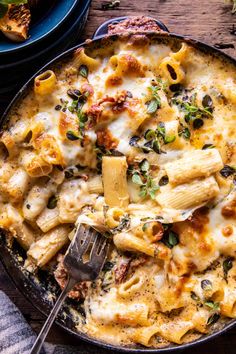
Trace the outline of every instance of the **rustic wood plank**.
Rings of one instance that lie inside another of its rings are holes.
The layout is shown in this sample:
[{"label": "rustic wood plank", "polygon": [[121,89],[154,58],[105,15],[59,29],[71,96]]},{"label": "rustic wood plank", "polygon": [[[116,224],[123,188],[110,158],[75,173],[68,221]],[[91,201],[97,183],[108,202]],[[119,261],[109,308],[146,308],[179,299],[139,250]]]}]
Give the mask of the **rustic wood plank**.
[{"label": "rustic wood plank", "polygon": [[[222,0],[203,0],[199,1],[187,0],[137,0],[131,1],[121,0],[119,7],[113,10],[105,11],[101,10],[101,4],[108,1],[93,0],[92,5],[86,26],[81,39],[91,38],[97,27],[103,22],[111,18],[127,15],[148,15],[158,19],[164,22],[171,32],[177,33],[190,36],[212,45],[219,43],[230,44],[233,48],[224,49],[224,52],[235,57],[236,57],[236,26],[235,29],[235,34],[233,34],[233,26],[236,25],[236,15],[231,14],[231,5]],[[44,320],[44,318],[18,291],[0,264],[0,290],[4,291],[20,309],[27,320],[35,331],[39,332]],[[236,345],[236,328],[208,343],[194,349],[190,349],[184,352],[190,354],[197,354],[202,353],[213,354],[234,354]],[[54,325],[47,340],[53,343],[57,343],[74,345],[78,345],[77,341]],[[91,353],[105,353],[105,351],[96,351],[92,346],[90,349]]]},{"label": "rustic wood plank", "polygon": [[198,1],[186,0],[141,0],[131,1],[121,0],[118,8],[107,11],[102,11],[101,4],[107,1],[93,0],[87,24],[83,35],[83,39],[91,36],[99,25],[106,20],[112,18],[127,15],[148,15],[158,19],[165,23],[170,31],[178,34],[187,35],[205,42],[212,45],[216,43],[222,43],[231,44],[234,48],[225,49],[224,52],[235,57],[236,57],[236,34],[232,35],[233,26],[236,25],[236,15],[231,12],[232,6],[224,0],[202,0]]}]

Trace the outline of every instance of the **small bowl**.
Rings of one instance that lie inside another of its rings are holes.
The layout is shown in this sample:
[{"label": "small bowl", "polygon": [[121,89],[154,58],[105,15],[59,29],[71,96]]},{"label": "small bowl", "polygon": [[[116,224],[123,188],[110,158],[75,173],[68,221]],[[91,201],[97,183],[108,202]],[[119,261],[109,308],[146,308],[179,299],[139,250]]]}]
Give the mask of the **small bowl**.
[{"label": "small bowl", "polygon": [[71,13],[76,5],[80,0],[54,0],[47,10],[40,16],[35,21],[30,27],[29,33],[29,37],[26,41],[19,43],[12,42],[6,38],[1,33],[0,38],[0,57],[7,54],[15,54],[16,51],[20,51],[27,47],[32,46],[50,35],[63,24],[66,19]]}]

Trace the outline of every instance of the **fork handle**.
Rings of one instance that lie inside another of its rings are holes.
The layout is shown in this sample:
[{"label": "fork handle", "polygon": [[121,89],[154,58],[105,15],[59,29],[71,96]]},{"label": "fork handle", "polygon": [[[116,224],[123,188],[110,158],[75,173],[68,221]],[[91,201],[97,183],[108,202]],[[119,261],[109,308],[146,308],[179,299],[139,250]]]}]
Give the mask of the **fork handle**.
[{"label": "fork handle", "polygon": [[48,333],[60,309],[65,299],[72,288],[76,285],[78,281],[74,280],[75,279],[69,277],[69,278],[65,287],[61,293],[54,306],[44,325],[41,330],[31,350],[30,354],[36,354],[40,353],[41,348]]}]

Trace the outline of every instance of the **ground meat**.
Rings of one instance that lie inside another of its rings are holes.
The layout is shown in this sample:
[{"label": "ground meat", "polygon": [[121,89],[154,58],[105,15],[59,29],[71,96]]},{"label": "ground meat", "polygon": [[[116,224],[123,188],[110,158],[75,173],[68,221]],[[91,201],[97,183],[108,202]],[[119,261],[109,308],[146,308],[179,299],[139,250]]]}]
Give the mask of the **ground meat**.
[{"label": "ground meat", "polygon": [[115,278],[115,282],[118,284],[120,284],[125,278],[128,272],[130,263],[131,262],[131,258],[127,257],[120,257],[117,264],[116,265],[114,270]]},{"label": "ground meat", "polygon": [[137,258],[133,259],[132,260],[130,264],[130,270],[132,271],[136,269],[138,267],[146,263],[148,259],[146,256],[138,256]]},{"label": "ground meat", "polygon": [[160,31],[160,28],[155,21],[151,18],[143,16],[139,16],[137,17],[132,17],[125,20],[116,24],[110,24],[108,27],[108,34],[119,34],[127,32],[137,32]]},{"label": "ground meat", "polygon": [[[67,280],[67,272],[63,264],[64,255],[60,254],[59,254],[57,258],[58,264],[56,270],[54,271],[54,275],[56,280],[62,289],[65,287]],[[82,283],[78,284],[69,292],[68,297],[78,300],[85,297],[88,289],[87,282],[80,282]]]},{"label": "ground meat", "polygon": [[117,265],[116,265],[114,270],[115,276],[115,280],[117,284],[118,284],[122,283],[125,279],[128,273],[128,272],[132,272],[138,267],[141,265],[145,264],[147,262],[148,258],[144,256],[137,256],[137,258],[131,259],[133,258],[129,257],[122,256],[118,261]]}]

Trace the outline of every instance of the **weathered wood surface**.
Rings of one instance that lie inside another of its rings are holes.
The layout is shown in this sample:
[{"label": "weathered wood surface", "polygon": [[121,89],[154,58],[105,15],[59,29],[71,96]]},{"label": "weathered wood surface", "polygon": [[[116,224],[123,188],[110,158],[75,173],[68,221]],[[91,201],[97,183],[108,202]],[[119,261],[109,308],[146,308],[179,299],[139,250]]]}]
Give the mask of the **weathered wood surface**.
[{"label": "weathered wood surface", "polygon": [[[187,35],[213,45],[217,43],[226,44],[231,48],[223,50],[236,58],[236,15],[231,14],[231,5],[223,0],[132,0],[134,1],[121,0],[118,8],[107,11],[101,10],[101,4],[107,1],[93,0],[87,24],[83,33],[82,39],[90,38],[98,26],[107,19],[127,15],[148,15],[159,19],[164,22],[171,32]],[[15,287],[0,264],[0,290],[6,291],[6,293],[20,309],[34,330],[38,333],[44,320],[43,316],[27,301],[23,297]],[[236,354],[236,328],[210,342],[194,349],[189,349],[184,353],[193,354]],[[66,334],[56,326],[54,326],[48,338],[49,342],[76,345],[77,343],[75,339]],[[104,353],[104,349],[95,351],[91,346],[90,354],[100,353]]]}]

